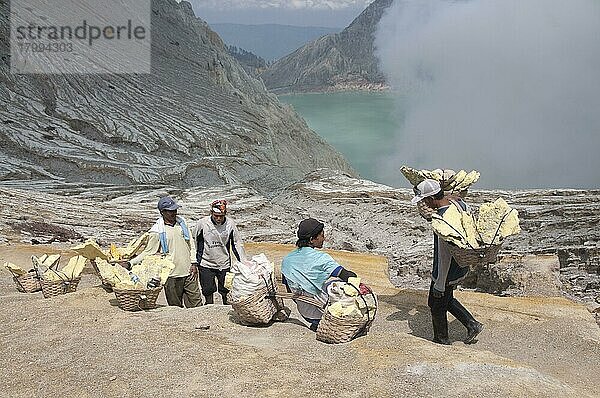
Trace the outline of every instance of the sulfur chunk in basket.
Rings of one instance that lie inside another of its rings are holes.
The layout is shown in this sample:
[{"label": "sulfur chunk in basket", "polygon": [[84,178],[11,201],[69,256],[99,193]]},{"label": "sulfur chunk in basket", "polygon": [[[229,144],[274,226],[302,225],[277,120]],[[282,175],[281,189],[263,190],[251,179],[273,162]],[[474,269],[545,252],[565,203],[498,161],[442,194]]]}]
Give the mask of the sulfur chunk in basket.
[{"label": "sulfur chunk in basket", "polygon": [[520,231],[518,212],[510,207],[503,198],[499,198],[492,203],[485,203],[480,206],[479,210],[479,214],[477,222],[477,228],[484,243],[489,244],[500,244],[508,236],[518,234]]},{"label": "sulfur chunk in basket", "polygon": [[83,256],[91,260],[98,258],[105,260],[108,260],[108,255],[102,251],[96,242],[92,239],[88,239],[87,241],[73,248],[74,251]]}]

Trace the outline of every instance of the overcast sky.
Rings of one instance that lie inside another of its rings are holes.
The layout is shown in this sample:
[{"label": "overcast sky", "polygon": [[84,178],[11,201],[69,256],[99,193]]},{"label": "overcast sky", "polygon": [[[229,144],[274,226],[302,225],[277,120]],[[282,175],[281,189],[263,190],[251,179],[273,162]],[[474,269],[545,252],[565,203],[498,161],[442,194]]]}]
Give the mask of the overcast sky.
[{"label": "overcast sky", "polygon": [[373,0],[190,0],[197,16],[209,23],[222,23],[226,22],[244,24],[280,24],[302,26],[314,26],[344,28],[366,8]]}]

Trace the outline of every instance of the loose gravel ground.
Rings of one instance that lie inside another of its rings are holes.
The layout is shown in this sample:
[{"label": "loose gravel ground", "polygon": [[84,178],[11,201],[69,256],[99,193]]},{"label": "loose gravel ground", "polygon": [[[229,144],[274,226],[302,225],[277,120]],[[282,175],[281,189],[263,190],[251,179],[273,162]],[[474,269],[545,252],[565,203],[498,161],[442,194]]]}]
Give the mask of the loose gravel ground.
[{"label": "loose gravel ground", "polygon": [[[600,388],[597,372],[600,367],[600,330],[585,307],[562,298],[520,297],[501,297],[469,292],[458,292],[459,299],[487,326],[476,345],[463,345],[464,328],[451,317],[449,334],[454,345],[447,347],[433,344],[425,291],[393,289],[384,273],[385,260],[378,257],[334,251],[333,256],[356,271],[379,293],[380,309],[370,333],[348,344],[330,345],[318,342],[294,310],[289,321],[264,327],[248,327],[237,324],[230,306],[215,305],[189,309],[166,307],[162,296],[159,300],[160,308],[146,312],[130,313],[118,309],[114,296],[101,289],[95,275],[86,272],[76,293],[43,300],[41,293],[18,294],[8,272],[0,271],[0,324],[0,354],[4,361],[0,369],[0,397],[155,397],[159,396],[206,397],[293,397],[316,396],[381,397],[595,397]],[[68,251],[63,247],[0,245],[0,261],[25,262],[30,255],[46,251]],[[289,246],[253,244],[250,249],[253,253],[264,252],[276,262],[289,250]]]}]

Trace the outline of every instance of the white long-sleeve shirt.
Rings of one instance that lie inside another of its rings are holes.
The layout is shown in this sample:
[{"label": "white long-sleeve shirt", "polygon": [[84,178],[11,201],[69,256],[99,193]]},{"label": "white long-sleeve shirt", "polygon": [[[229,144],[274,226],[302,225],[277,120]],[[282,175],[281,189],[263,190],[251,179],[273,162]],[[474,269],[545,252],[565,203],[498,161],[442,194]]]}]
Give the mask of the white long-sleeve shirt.
[{"label": "white long-sleeve shirt", "polygon": [[[213,223],[211,216],[207,216],[198,221],[195,231],[195,236],[197,251],[196,260],[201,267],[223,270],[231,266],[229,247],[231,242],[232,255],[238,254],[239,259],[245,259],[246,255],[241,236],[233,219],[227,216],[223,225]],[[230,242],[231,238],[234,241]]]}]

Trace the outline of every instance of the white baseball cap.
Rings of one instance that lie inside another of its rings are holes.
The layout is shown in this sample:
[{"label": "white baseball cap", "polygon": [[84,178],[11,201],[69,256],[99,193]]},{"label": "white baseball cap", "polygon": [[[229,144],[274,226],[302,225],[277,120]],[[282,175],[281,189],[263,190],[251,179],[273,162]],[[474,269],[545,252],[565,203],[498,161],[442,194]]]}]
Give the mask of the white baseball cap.
[{"label": "white baseball cap", "polygon": [[431,179],[426,179],[420,183],[415,187],[413,189],[415,195],[411,202],[413,204],[415,204],[427,197],[433,196],[441,191],[441,187],[439,182],[435,180]]}]

